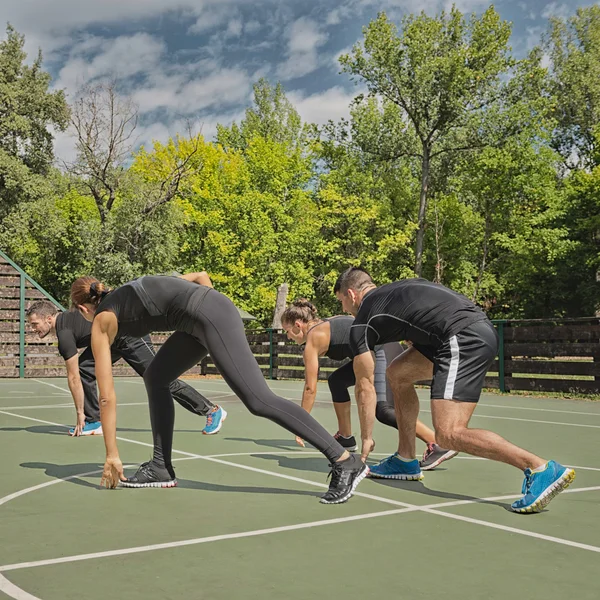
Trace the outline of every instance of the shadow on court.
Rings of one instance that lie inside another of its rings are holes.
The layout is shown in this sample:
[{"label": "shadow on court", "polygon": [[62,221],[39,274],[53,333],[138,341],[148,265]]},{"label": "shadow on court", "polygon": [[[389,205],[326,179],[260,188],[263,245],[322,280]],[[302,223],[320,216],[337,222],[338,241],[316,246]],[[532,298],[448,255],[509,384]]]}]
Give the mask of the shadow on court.
[{"label": "shadow on court", "polygon": [[[300,451],[301,447],[297,445],[294,439],[294,436],[290,434],[290,439],[258,439],[234,437],[225,437],[224,440],[230,441],[251,443],[258,446],[286,450],[295,449]],[[313,448],[308,443],[306,448]]]},{"label": "shadow on court", "polygon": [[26,462],[19,465],[25,468],[43,470],[47,476],[57,479],[62,479],[93,471],[98,471],[98,473],[84,476],[87,478],[94,478],[98,479],[98,485],[94,484],[79,478],[74,478],[66,482],[95,489],[99,487],[101,472],[104,465],[97,463],[89,463],[69,464],[63,465],[39,462]]},{"label": "shadow on court", "polygon": [[268,487],[246,486],[234,485],[236,486],[229,486],[198,481],[184,480],[178,478],[178,487],[186,489],[200,490],[209,492],[224,493],[222,492],[235,493],[266,494],[269,495],[285,495],[308,496],[317,497],[321,495],[323,491],[319,492],[302,490],[295,490],[289,489]]},{"label": "shadow on court", "polygon": [[[441,491],[429,488],[419,481],[408,481],[376,479],[369,479],[373,482],[383,486],[408,492],[421,494],[426,496],[448,500],[455,500],[496,505],[510,511],[509,504],[495,501],[484,502],[477,497]],[[326,458],[319,456],[284,456],[272,454],[251,454],[253,458],[266,460],[276,462],[279,467],[295,470],[327,473],[329,469]]]},{"label": "shadow on court", "polygon": [[6,427],[0,428],[0,432],[20,432],[25,431],[31,433],[39,434],[62,435],[68,435],[68,431],[69,427],[58,426],[52,425],[39,425],[41,426],[19,427]]},{"label": "shadow on court", "polygon": [[448,500],[462,500],[477,503],[481,503],[495,505],[510,511],[509,504],[497,501],[484,501],[477,497],[435,490],[428,488],[420,481],[413,481],[391,480],[370,478],[370,481],[389,488],[398,489],[425,495],[432,497],[436,497]]},{"label": "shadow on court", "polygon": [[[39,462],[26,462],[19,465],[25,468],[43,470],[47,476],[57,479],[73,478],[66,481],[68,483],[94,489],[101,490],[100,481],[103,465],[98,463],[89,463],[67,464],[63,465]],[[318,497],[322,492],[269,487],[232,485],[232,486],[201,481],[197,481],[177,478],[179,488],[218,493],[230,493],[307,496]],[[96,474],[86,475],[85,479],[73,476],[97,470]],[[120,491],[126,491],[132,493],[139,493],[139,489],[116,488]],[[136,469],[125,469],[125,475],[132,475]],[[89,478],[96,479],[96,484],[85,480]],[[143,488],[148,490],[157,488]]]},{"label": "shadow on court", "polygon": [[255,454],[249,455],[253,458],[268,460],[277,462],[278,466],[294,470],[326,473],[330,471],[327,460],[324,456],[304,456],[299,452],[297,456],[286,456],[271,454]]}]

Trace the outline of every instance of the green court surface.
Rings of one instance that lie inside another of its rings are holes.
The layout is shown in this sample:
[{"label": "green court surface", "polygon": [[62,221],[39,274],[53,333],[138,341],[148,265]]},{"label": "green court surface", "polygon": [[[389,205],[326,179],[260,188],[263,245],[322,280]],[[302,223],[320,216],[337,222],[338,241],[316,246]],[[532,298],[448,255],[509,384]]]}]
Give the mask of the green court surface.
[{"label": "green court surface", "polygon": [[[385,482],[365,480],[347,505],[321,505],[317,499],[326,487],[327,460],[312,448],[298,448],[292,435],[270,422],[251,416],[220,379],[188,381],[230,413],[220,434],[211,437],[199,434],[206,421],[176,406],[175,463],[179,485],[176,489],[105,490],[98,487],[105,450],[102,437],[69,438],[65,428],[73,424],[74,412],[65,379],[0,381],[0,597],[22,600],[189,599],[283,599],[340,598],[344,600],[400,598],[458,600],[571,597],[581,600],[597,600],[600,558],[600,403],[566,400],[484,395],[471,424],[492,430],[544,457],[577,467],[576,482],[538,515],[516,515],[507,508],[519,494],[523,475],[509,466],[462,455],[427,474],[422,482]],[[145,391],[141,379],[117,379],[119,452],[129,474],[151,454],[151,436]],[[314,416],[333,432],[335,419],[326,384],[321,384]],[[376,423],[377,459],[396,450],[397,432]],[[278,394],[299,401],[301,382],[268,382]],[[421,390],[423,421],[430,422],[426,390]],[[354,430],[358,433],[358,419],[354,412]]]}]

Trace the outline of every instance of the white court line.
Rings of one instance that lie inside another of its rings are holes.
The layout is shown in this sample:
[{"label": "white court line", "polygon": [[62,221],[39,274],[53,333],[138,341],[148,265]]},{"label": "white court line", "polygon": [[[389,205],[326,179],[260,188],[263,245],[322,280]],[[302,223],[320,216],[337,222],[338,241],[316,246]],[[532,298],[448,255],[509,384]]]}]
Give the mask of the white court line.
[{"label": "white court line", "polygon": [[[534,423],[590,428],[596,428],[600,429],[600,425],[594,425],[559,422],[511,417],[506,417],[494,415],[483,415],[477,412],[474,412],[473,417],[489,418],[494,419],[520,421]],[[562,411],[547,411],[550,412],[564,412],[568,414],[576,414],[600,416],[600,413],[590,413]],[[211,380],[203,383],[226,384],[217,380]],[[494,407],[510,409],[515,407],[505,407],[498,405],[488,405]],[[297,402],[299,398],[292,398],[281,396],[286,399]],[[331,402],[315,400],[316,403],[331,404]],[[284,388],[277,388],[274,386],[270,386],[275,391],[280,390],[284,391]],[[431,413],[431,411],[426,409],[420,408],[421,412]],[[545,409],[533,409],[531,410],[545,411]],[[134,381],[127,381],[127,383],[139,383]],[[480,406],[486,406],[483,402]],[[297,391],[289,389],[286,391]],[[428,401],[420,401],[423,402],[430,402]]]},{"label": "white court line", "polygon": [[32,378],[31,381],[34,381],[41,384],[50,386],[64,393],[70,394],[69,390],[67,390],[56,385],[51,383],[46,382],[36,379]]},{"label": "white court line", "polygon": [[[511,417],[496,416],[488,415],[484,415],[474,412],[471,418],[485,418],[516,421],[531,423],[549,424],[551,425],[568,426],[584,428],[593,428],[600,429],[600,425],[577,424],[575,423],[558,422],[530,419]],[[431,413],[430,410],[421,409],[421,412]]]},{"label": "white court line", "polygon": [[[0,406],[0,410],[19,410],[23,409],[27,410],[32,409],[68,408],[72,408],[74,407],[73,403],[63,403],[65,404],[43,405],[35,405],[13,406],[8,407]],[[149,402],[119,402],[117,407],[130,406],[147,406]],[[234,394],[224,394],[208,398],[210,401],[214,400],[233,395]]]},{"label": "white court line", "polygon": [[29,593],[24,590],[13,584],[0,573],[0,591],[12,598],[16,600],[41,600],[40,598]]},{"label": "white court line", "polygon": [[[343,523],[411,512],[423,512],[502,530],[525,535],[534,538],[600,553],[600,547],[590,545],[518,529],[450,513],[446,513],[435,509],[475,503],[484,499],[440,503],[422,506],[410,505],[405,508],[386,511],[381,511],[333,519],[329,519],[278,527],[199,538],[106,551],[94,553],[90,553],[36,561],[30,561],[5,565],[0,566],[0,572],[12,571],[21,569],[82,561],[179,547],[226,540],[258,536]],[[490,501],[516,497],[512,495],[486,499]],[[29,490],[38,489],[55,482],[50,482]],[[74,475],[57,482],[64,481],[78,476]],[[80,475],[79,477],[89,474],[99,472],[96,471]],[[589,488],[597,491],[600,487]],[[573,491],[589,491],[583,489]]]},{"label": "white court line", "polygon": [[36,561],[26,562],[0,566],[0,572],[65,563],[144,552],[213,542],[225,540],[244,538],[329,525],[398,514],[416,511],[412,508],[405,508],[331,519],[302,523],[298,524],[243,532],[205,537],[151,545],[79,555]]},{"label": "white court line", "polygon": [[[71,401],[70,403],[50,405],[34,405],[18,406],[8,407],[0,406],[0,410],[11,410],[34,409],[67,408],[74,408],[74,405]],[[118,407],[127,406],[147,406],[149,402],[137,402],[127,403],[119,403]]]},{"label": "white court line", "polygon": [[[563,410],[553,409],[526,407],[501,405],[489,404],[485,402],[480,402],[478,406],[497,408],[511,410],[527,410],[545,412],[551,412],[580,415],[593,416],[600,417],[600,412],[590,412]],[[268,380],[269,386],[271,389],[276,390],[294,392],[300,393],[301,391],[294,388],[278,387],[276,383],[275,384],[271,383],[278,380]],[[217,380],[211,379],[209,380],[186,380],[187,384],[191,381],[198,381],[203,385],[212,383],[217,384],[228,385],[222,380]],[[317,394],[329,394],[329,392],[325,390],[317,390]],[[429,404],[430,400],[420,398],[420,402]],[[140,383],[135,381],[124,381],[127,383]],[[350,391],[350,395],[354,398],[354,393]]]},{"label": "white court line", "polygon": [[0,566],[0,572],[12,571],[21,569],[52,565],[145,552],[227,540],[245,538],[330,525],[412,512],[424,512],[461,521],[528,536],[533,538],[600,553],[600,547],[570,541],[555,537],[513,528],[463,516],[444,512],[427,507],[412,506],[407,508],[370,513],[333,519],[322,520],[292,525],[221,535],[157,544],[107,551],[42,560],[18,563]]},{"label": "white court line", "polygon": [[[173,453],[218,463],[248,471],[255,472],[327,489],[327,485],[313,481],[235,463],[216,458],[194,454],[173,449]],[[532,532],[485,521],[472,519],[470,522],[484,526],[520,534],[526,536],[540,539],[579,548],[589,550],[595,547],[570,541],[543,535]],[[424,510],[422,507],[377,496],[360,492],[354,492],[355,496],[371,499],[385,503],[417,510]],[[63,425],[12,413],[3,413],[16,417],[64,427]],[[468,518],[436,511],[432,507],[424,511],[433,510],[433,514],[461,520],[468,520]],[[152,444],[137,441],[126,438],[116,437],[120,440],[152,448]],[[503,496],[497,499],[510,499],[520,497],[512,495],[507,497]],[[586,491],[594,491],[600,489],[599,485],[595,488],[586,488]],[[473,502],[469,500],[459,501],[459,504]],[[591,551],[600,551],[600,549]]]},{"label": "white court line", "polygon": [[[523,530],[512,528],[458,515],[441,512],[436,508],[447,508],[480,502],[512,499],[519,496],[511,495],[486,498],[436,503],[422,506],[408,504],[405,508],[386,511],[382,511],[332,519],[321,520],[286,526],[184,540],[92,553],[35,561],[30,561],[0,566],[0,572],[87,560],[193,545],[204,543],[257,536],[342,523],[410,512],[426,512],[437,515],[517,533],[523,533]],[[102,472],[102,468],[96,470],[57,479],[25,489],[0,499],[0,505],[31,492],[66,481]],[[600,547],[598,547],[531,532],[525,532],[531,537],[600,553]],[[570,493],[599,490],[600,486],[567,490],[564,493]],[[306,452],[296,450],[286,454],[302,454]],[[0,579],[0,591],[3,583]],[[317,451],[310,454],[319,454]]]},{"label": "white court line", "polygon": [[13,396],[9,397],[0,395],[0,400],[9,400],[11,401],[17,399],[31,400],[38,399],[48,399],[57,400],[62,397],[70,397],[70,394],[43,395],[38,395],[36,394],[34,399],[30,396]]},{"label": "white court line", "polygon": [[19,410],[23,409],[27,410],[34,409],[57,408],[74,407],[73,402],[68,404],[43,405],[23,406],[16,406],[8,407],[0,406],[0,409],[5,410]]},{"label": "white court line", "polygon": [[591,412],[573,411],[553,409],[537,408],[528,407],[510,406],[499,405],[483,403],[480,403],[480,406],[513,410],[523,410],[545,412],[568,414],[572,415],[576,415],[593,416],[600,417],[600,412]]}]

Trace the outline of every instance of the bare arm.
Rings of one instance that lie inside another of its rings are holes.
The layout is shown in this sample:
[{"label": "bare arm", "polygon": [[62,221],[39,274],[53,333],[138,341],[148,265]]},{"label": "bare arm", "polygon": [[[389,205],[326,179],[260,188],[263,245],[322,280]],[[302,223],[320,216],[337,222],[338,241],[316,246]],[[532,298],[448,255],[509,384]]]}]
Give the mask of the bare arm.
[{"label": "bare arm", "polygon": [[85,423],[84,406],[84,392],[79,371],[79,359],[78,355],[76,355],[65,361],[67,374],[68,385],[75,405],[77,417],[77,424],[75,428],[75,436],[79,435],[82,431],[78,431],[81,422]]},{"label": "bare arm", "polygon": [[185,275],[180,276],[181,278],[191,282],[209,287],[213,287],[212,283],[208,274],[204,271],[198,272],[183,274]]},{"label": "bare arm", "polygon": [[99,396],[100,411],[107,458],[119,458],[116,438],[116,397],[112,372],[111,345],[116,335],[118,328],[116,316],[110,312],[103,312],[94,319],[92,326],[91,346],[94,355],[96,376],[99,389]]},{"label": "bare arm", "polygon": [[309,413],[310,413],[314,405],[316,396],[319,367],[319,355],[318,350],[311,342],[310,336],[305,346],[303,358],[305,367],[305,384],[303,390],[301,407]]},{"label": "bare arm", "polygon": [[376,394],[374,384],[374,360],[371,352],[365,352],[356,356],[353,361],[353,366],[356,380],[355,391],[361,428],[361,432],[362,448],[361,457],[364,461],[375,446],[372,437],[373,424],[375,420],[376,404]]}]

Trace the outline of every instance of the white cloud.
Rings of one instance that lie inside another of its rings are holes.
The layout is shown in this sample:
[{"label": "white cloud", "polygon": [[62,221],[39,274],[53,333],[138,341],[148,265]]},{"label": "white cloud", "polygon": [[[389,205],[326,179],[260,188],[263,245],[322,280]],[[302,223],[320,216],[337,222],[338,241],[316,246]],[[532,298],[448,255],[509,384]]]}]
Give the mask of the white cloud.
[{"label": "white cloud", "polygon": [[319,65],[318,48],[327,42],[328,35],[322,31],[316,21],[306,17],[301,17],[292,23],[286,30],[288,59],[278,67],[277,76],[283,80],[288,80],[303,76],[315,70]]},{"label": "white cloud", "polygon": [[340,8],[336,8],[327,15],[326,22],[327,25],[338,25],[341,21],[341,10]]},{"label": "white cloud", "polygon": [[525,2],[518,2],[518,5],[521,10],[525,13],[526,13],[526,17],[531,20],[535,20],[536,18],[536,14],[529,5]]},{"label": "white cloud", "polygon": [[292,23],[288,30],[288,48],[290,53],[297,53],[310,52],[325,43],[328,37],[326,33],[321,32],[319,26],[316,21],[306,17],[301,17]]},{"label": "white cloud", "polygon": [[523,48],[526,53],[530,52],[535,46],[540,44],[542,35],[547,27],[539,25],[541,26],[531,26],[526,28],[526,32],[519,45],[519,47]]},{"label": "white cloud", "polygon": [[71,130],[65,131],[67,132],[53,131],[54,139],[54,149],[55,161],[58,165],[62,165],[64,163],[70,163],[74,162],[77,154],[76,150],[74,134]]},{"label": "white cloud", "polygon": [[341,66],[339,62],[339,59],[342,55],[349,54],[352,52],[353,45],[350,45],[336,52],[332,58],[332,65],[334,69],[338,72],[341,70]]},{"label": "white cloud", "polygon": [[552,2],[547,5],[542,12],[542,17],[547,19],[551,17],[556,17],[566,19],[574,13],[574,8],[569,7],[569,5],[562,3],[556,2]]},{"label": "white cloud", "polygon": [[69,92],[73,93],[82,85],[97,79],[126,79],[141,73],[148,72],[159,63],[166,51],[164,41],[144,33],[129,36],[122,36],[110,39],[89,36],[80,43],[72,47],[67,61],[59,73],[55,87],[64,88]]},{"label": "white cloud", "polygon": [[[58,50],[69,46],[72,42],[71,32],[83,29],[91,25],[108,24],[121,24],[127,21],[133,22],[150,19],[169,13],[190,19],[192,27],[199,31],[206,29],[203,25],[216,19],[222,19],[219,23],[225,22],[235,7],[247,5],[251,6],[276,4],[276,0],[172,0],[168,2],[164,0],[52,0],[50,8],[48,0],[3,0],[2,5],[2,22],[9,22],[20,32],[26,34],[26,50],[31,57],[37,55],[38,48],[42,48],[46,58]],[[226,10],[229,6],[229,14],[222,15]]]},{"label": "white cloud", "polygon": [[220,69],[204,77],[188,80],[184,73],[164,74],[160,77],[156,77],[153,85],[138,89],[133,94],[133,99],[139,107],[142,114],[159,109],[167,109],[175,114],[190,115],[215,106],[230,106],[245,100],[251,88],[251,79],[248,73],[240,69]]},{"label": "white cloud", "polygon": [[248,34],[252,34],[258,32],[262,27],[260,21],[256,20],[249,20],[251,21],[247,21],[244,25],[244,32]]},{"label": "white cloud", "polygon": [[350,93],[339,86],[335,86],[325,91],[306,96],[302,91],[293,91],[288,93],[287,96],[301,116],[304,121],[321,125],[325,124],[330,120],[338,121],[342,117],[349,117],[350,111],[349,106],[356,93]]},{"label": "white cloud", "polygon": [[227,7],[223,7],[221,6],[202,11],[195,23],[188,30],[189,33],[201,33],[213,29],[226,23],[230,16],[230,13]]},{"label": "white cloud", "polygon": [[242,19],[237,18],[232,20],[228,23],[227,31],[226,29],[225,36],[228,37],[239,37],[242,32],[243,26]]}]

